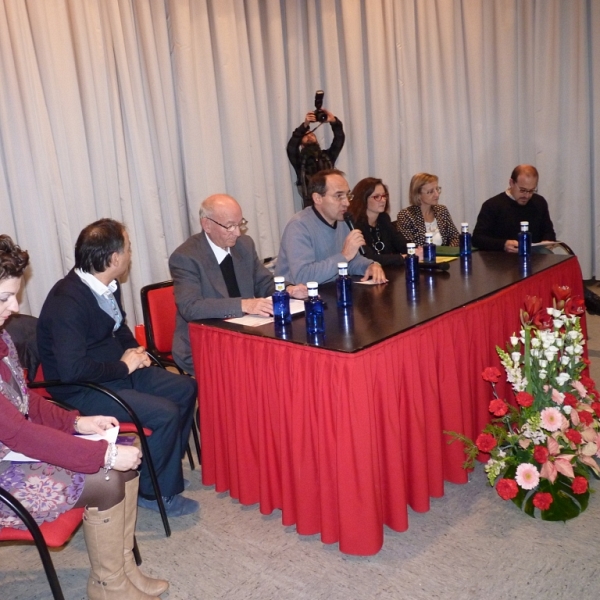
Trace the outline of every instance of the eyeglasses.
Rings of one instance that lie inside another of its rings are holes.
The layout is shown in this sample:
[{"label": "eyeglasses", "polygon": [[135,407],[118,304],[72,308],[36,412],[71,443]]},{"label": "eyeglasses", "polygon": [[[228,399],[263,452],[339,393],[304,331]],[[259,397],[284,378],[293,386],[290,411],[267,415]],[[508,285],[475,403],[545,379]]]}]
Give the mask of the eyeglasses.
[{"label": "eyeglasses", "polygon": [[354,194],[350,192],[339,192],[330,196],[336,200],[336,201],[340,202],[346,199],[350,202],[354,199]]},{"label": "eyeglasses", "polygon": [[528,189],[520,187],[519,188],[519,192],[523,194],[532,195],[536,193],[537,193],[538,189],[537,187],[534,189]]},{"label": "eyeglasses", "polygon": [[429,190],[421,192],[422,193],[429,196],[433,195],[433,193],[437,191],[438,194],[441,194],[442,190],[442,187],[438,186]]},{"label": "eyeglasses", "polygon": [[370,197],[375,201],[386,200],[389,198],[389,194],[375,194]]},{"label": "eyeglasses", "polygon": [[206,216],[205,218],[220,226],[230,233],[231,233],[237,228],[244,231],[247,227],[248,222],[244,217],[239,223],[228,225],[224,225],[218,222],[211,218]]}]

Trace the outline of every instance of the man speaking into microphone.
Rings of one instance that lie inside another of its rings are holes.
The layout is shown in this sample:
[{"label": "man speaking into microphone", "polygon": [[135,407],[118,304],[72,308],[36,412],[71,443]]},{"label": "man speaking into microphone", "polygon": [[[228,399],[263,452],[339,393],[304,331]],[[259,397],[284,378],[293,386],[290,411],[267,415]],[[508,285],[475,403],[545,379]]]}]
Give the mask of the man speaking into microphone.
[{"label": "man speaking into microphone", "polygon": [[352,199],[352,195],[344,173],[336,169],[329,169],[317,172],[310,180],[308,189],[314,204],[297,213],[287,224],[283,234],[275,272],[294,284],[316,281],[322,283],[334,280],[338,273],[337,262],[347,262],[349,275],[363,275],[362,281],[371,279],[373,283],[384,283],[388,281],[380,264],[362,256],[359,249],[366,243],[360,230],[352,228],[344,222],[345,215]]}]

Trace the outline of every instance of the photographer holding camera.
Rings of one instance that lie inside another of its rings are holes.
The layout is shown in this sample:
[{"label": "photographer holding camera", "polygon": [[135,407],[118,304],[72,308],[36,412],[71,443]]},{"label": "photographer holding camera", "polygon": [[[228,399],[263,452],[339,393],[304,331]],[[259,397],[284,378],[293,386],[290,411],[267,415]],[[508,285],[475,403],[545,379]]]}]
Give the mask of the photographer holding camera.
[{"label": "photographer holding camera", "polygon": [[[310,177],[319,171],[333,168],[345,141],[345,137],[342,122],[330,112],[322,107],[324,92],[320,89],[315,96],[315,111],[307,113],[304,121],[299,127],[295,129],[287,145],[287,155],[296,173],[296,184],[303,201],[303,209],[314,204],[308,192],[308,184]],[[330,123],[333,134],[333,140],[331,146],[325,150],[321,149],[314,132],[324,122]],[[320,123],[311,132],[310,123]]]}]

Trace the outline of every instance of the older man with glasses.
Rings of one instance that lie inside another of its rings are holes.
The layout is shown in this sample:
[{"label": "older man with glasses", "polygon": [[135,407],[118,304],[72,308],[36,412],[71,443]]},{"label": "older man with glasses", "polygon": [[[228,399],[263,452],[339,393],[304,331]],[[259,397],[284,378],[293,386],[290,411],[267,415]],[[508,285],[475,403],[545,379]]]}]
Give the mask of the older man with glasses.
[{"label": "older man with glasses", "polygon": [[556,235],[549,213],[548,204],[544,197],[536,193],[539,176],[536,168],[531,165],[524,164],[516,167],[512,172],[507,190],[485,201],[481,208],[473,234],[473,245],[482,250],[505,251],[512,253],[518,253],[518,236],[521,221],[528,221],[533,243],[556,241]]},{"label": "older man with glasses", "polygon": [[305,283],[311,281],[322,283],[333,280],[338,274],[337,262],[347,262],[350,275],[363,275],[363,280],[372,279],[374,283],[383,283],[387,281],[383,270],[380,264],[361,255],[359,250],[366,244],[363,235],[359,229],[349,230],[345,223],[341,223],[353,198],[343,172],[336,169],[319,171],[310,180],[309,188],[314,204],[297,213],[287,224],[282,237],[280,250],[275,273],[294,283]]},{"label": "older man with glasses", "polygon": [[[200,223],[203,231],[191,237],[174,251],[169,260],[169,266],[174,283],[174,293],[177,306],[176,329],[173,342],[173,356],[177,364],[188,373],[194,373],[188,330],[188,322],[196,319],[241,317],[245,314],[268,316],[272,314],[272,301],[270,297],[274,290],[273,277],[258,257],[253,240],[245,234],[247,222],[242,216],[241,208],[235,199],[228,195],[218,194],[209,197],[202,202],[200,209]],[[306,286],[288,286],[289,294],[300,299],[306,297]]]}]

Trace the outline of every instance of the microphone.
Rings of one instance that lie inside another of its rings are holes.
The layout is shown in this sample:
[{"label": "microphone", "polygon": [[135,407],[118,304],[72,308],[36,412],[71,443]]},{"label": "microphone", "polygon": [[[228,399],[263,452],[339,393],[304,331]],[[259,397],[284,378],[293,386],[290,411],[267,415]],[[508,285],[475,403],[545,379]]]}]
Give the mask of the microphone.
[{"label": "microphone", "polygon": [[[351,216],[348,212],[346,212],[343,217],[345,222],[351,231],[355,229],[355,226],[353,220]],[[364,244],[359,247],[359,251],[362,256],[365,256],[366,253]]]},{"label": "microphone", "polygon": [[420,269],[431,270],[449,271],[449,265],[447,262],[441,263],[423,261],[418,263]]}]

